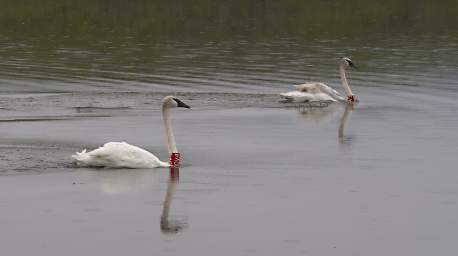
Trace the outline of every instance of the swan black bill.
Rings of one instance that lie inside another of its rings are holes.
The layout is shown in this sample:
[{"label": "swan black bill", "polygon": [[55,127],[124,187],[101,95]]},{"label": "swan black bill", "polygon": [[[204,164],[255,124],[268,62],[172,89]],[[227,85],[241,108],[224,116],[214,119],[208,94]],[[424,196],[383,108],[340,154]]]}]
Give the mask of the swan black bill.
[{"label": "swan black bill", "polygon": [[176,101],[177,105],[177,107],[181,107],[190,109],[191,107],[180,100],[176,98],[172,98]]},{"label": "swan black bill", "polygon": [[355,69],[358,69],[356,65],[354,65],[354,63],[350,61],[347,62],[349,62],[349,66]]}]

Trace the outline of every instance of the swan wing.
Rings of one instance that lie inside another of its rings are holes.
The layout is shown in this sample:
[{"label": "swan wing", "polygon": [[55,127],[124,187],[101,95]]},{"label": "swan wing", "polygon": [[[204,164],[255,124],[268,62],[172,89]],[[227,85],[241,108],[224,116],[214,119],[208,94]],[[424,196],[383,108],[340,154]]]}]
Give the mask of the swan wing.
[{"label": "swan wing", "polygon": [[309,93],[298,91],[289,91],[291,92],[281,93],[280,96],[282,98],[282,102],[304,103],[307,102],[329,102],[329,101],[333,102],[337,101],[335,99],[324,93]]},{"label": "swan wing", "polygon": [[337,91],[329,86],[323,83],[317,83],[317,86],[321,92],[326,94],[328,95],[337,101],[343,101],[345,100],[343,96]]},{"label": "swan wing", "polygon": [[343,101],[345,100],[343,96],[337,91],[329,86],[323,83],[319,82],[309,82],[302,84],[298,85],[294,85],[294,86],[298,91],[303,92],[312,93],[314,94],[323,93],[328,95],[334,99],[333,101]]},{"label": "swan wing", "polygon": [[313,94],[303,92],[299,91],[289,91],[291,92],[281,93],[280,92],[280,97],[282,102],[287,102],[300,103],[309,102],[314,98]]},{"label": "swan wing", "polygon": [[329,95],[325,93],[320,92],[315,94],[314,93],[315,99],[312,101],[319,102],[336,102],[336,99],[335,99]]},{"label": "swan wing", "polygon": [[83,166],[118,168],[145,168],[166,167],[168,164],[159,160],[155,155],[147,151],[136,146],[134,146],[124,142],[110,142],[90,152],[83,151],[73,156],[77,164]]}]

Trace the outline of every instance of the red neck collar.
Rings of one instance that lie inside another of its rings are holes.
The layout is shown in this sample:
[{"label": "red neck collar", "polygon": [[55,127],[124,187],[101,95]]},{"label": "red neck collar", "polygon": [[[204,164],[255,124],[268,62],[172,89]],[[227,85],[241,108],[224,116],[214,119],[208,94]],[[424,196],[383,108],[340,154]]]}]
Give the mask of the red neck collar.
[{"label": "red neck collar", "polygon": [[351,103],[355,103],[356,99],[355,95],[350,95],[348,96],[347,97],[347,101]]},{"label": "red neck collar", "polygon": [[180,153],[171,153],[169,161],[170,166],[173,167],[179,167],[180,163],[181,156]]}]

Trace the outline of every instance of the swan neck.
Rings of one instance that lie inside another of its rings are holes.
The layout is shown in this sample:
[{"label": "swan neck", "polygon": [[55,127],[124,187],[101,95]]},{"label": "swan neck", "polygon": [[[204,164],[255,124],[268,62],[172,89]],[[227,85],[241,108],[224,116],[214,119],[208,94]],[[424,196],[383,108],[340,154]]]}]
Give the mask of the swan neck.
[{"label": "swan neck", "polygon": [[169,154],[176,153],[178,153],[172,127],[171,125],[170,114],[170,110],[168,107],[164,106],[163,107],[162,109],[163,113],[163,117],[164,125],[166,133],[168,150]]},{"label": "swan neck", "polygon": [[344,63],[340,64],[340,74],[342,85],[344,89],[347,96],[352,96],[353,94],[346,78],[345,65],[346,64],[342,64]]}]

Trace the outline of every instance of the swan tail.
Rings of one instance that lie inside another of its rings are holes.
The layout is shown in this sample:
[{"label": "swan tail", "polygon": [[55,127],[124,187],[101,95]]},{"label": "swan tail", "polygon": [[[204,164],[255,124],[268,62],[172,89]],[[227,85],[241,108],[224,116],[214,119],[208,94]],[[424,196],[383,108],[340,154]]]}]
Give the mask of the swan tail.
[{"label": "swan tail", "polygon": [[84,149],[80,152],[76,152],[72,157],[74,159],[74,163],[78,166],[83,166],[87,165],[88,162],[90,158],[90,155],[88,154],[86,149]]},{"label": "swan tail", "polygon": [[284,93],[280,93],[282,94],[279,94],[280,98],[278,101],[278,102],[283,103],[289,103],[294,101],[294,97],[292,97]]}]

